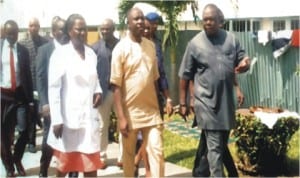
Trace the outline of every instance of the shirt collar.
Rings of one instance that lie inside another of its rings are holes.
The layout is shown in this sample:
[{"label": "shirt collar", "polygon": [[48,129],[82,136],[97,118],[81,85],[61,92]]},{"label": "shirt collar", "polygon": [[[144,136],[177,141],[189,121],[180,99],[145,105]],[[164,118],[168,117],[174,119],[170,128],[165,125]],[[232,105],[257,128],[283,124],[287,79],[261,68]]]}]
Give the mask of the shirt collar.
[{"label": "shirt collar", "polygon": [[53,40],[55,48],[62,46],[55,38]]},{"label": "shirt collar", "polygon": [[[7,39],[5,39],[4,42],[3,46],[8,47],[6,48],[10,48],[10,45]],[[16,43],[14,43],[12,48],[15,49],[16,49]]]}]

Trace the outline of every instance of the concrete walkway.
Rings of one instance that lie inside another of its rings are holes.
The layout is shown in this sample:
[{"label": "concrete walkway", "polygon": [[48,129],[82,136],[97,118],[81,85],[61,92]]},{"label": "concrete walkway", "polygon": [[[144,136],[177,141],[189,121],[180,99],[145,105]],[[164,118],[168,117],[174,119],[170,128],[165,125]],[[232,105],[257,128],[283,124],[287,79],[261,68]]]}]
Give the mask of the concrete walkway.
[{"label": "concrete walkway", "polygon": [[[25,177],[38,177],[39,169],[39,162],[41,154],[40,147],[41,149],[42,131],[38,129],[37,136],[37,144],[38,152],[36,153],[25,152],[22,162],[26,171],[27,176]],[[108,154],[107,152],[108,158],[108,167],[104,170],[98,170],[98,174],[97,172],[98,177],[122,177],[123,175],[123,170],[116,166],[117,159],[119,151],[117,143],[110,143],[108,147]],[[165,167],[165,176],[168,177],[192,177],[191,174],[191,170],[186,168],[184,168],[168,162],[166,162]],[[54,159],[53,158],[49,170],[49,177],[55,177],[55,171],[56,163]],[[6,173],[2,163],[2,160],[0,163],[0,177],[5,177]],[[139,173],[140,177],[144,177],[145,173],[145,170],[142,166],[139,170]],[[79,177],[83,177],[82,173],[81,175],[80,173]]]}]

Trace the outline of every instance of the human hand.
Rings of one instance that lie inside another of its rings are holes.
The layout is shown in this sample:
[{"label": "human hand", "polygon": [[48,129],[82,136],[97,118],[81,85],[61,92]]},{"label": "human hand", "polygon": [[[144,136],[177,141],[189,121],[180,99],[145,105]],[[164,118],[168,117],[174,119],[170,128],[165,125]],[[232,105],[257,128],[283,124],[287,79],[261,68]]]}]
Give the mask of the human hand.
[{"label": "human hand", "polygon": [[250,65],[250,61],[249,57],[245,57],[238,65],[239,66],[235,67],[235,73],[241,73],[245,72],[249,69]]},{"label": "human hand", "polygon": [[101,104],[101,94],[99,93],[95,93],[93,97],[93,107],[96,108]]},{"label": "human hand", "polygon": [[53,126],[53,130],[54,134],[57,139],[62,137],[63,129],[63,124],[58,124],[60,125],[55,125]]},{"label": "human hand", "polygon": [[189,113],[187,114],[194,114],[195,113],[194,108],[194,98],[191,98],[190,100]]},{"label": "human hand", "polygon": [[43,117],[45,117],[43,118],[51,116],[50,115],[50,109],[49,104],[45,104],[47,105],[43,105],[42,108],[42,114],[41,112],[42,116]]},{"label": "human hand", "polygon": [[126,118],[119,118],[119,126],[120,132],[124,137],[128,137],[129,129],[128,122]]},{"label": "human hand", "polygon": [[186,122],[187,120],[186,116],[187,117],[189,113],[189,112],[187,107],[186,104],[180,104],[179,109],[179,114]]},{"label": "human hand", "polygon": [[173,114],[173,110],[172,101],[171,99],[167,99],[166,106],[166,114],[167,112],[168,116],[171,116]]},{"label": "human hand", "polygon": [[236,92],[238,104],[238,107],[241,107],[244,102],[245,97],[244,96],[239,87],[238,87]]}]

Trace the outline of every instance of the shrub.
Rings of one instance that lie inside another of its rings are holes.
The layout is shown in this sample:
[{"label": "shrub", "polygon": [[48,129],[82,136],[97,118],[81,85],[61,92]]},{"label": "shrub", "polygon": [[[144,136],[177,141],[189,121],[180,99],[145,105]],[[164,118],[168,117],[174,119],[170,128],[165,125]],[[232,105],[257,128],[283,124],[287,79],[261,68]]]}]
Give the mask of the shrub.
[{"label": "shrub", "polygon": [[289,146],[289,141],[291,137],[299,128],[299,119],[291,118],[279,118],[271,130],[258,119],[252,116],[245,116],[237,113],[237,128],[233,132],[234,136],[237,137],[236,146],[237,144],[237,154],[239,160],[238,164],[238,168],[242,171],[248,174],[253,175],[273,176],[277,175],[286,174],[287,167],[286,166],[286,153]]},{"label": "shrub", "polygon": [[110,115],[110,119],[109,132],[109,141],[117,142],[118,144],[119,138],[118,140],[119,135],[118,128],[117,124],[118,124],[117,118],[115,112],[112,111]]}]

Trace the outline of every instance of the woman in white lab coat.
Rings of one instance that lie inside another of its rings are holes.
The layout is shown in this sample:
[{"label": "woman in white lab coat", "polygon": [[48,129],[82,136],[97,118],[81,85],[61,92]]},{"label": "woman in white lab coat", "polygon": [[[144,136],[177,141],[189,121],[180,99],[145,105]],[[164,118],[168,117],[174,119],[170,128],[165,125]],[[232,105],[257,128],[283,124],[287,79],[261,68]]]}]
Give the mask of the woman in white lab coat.
[{"label": "woman in white lab coat", "polygon": [[70,40],[67,44],[55,49],[50,59],[49,68],[49,79],[48,83],[49,91],[49,99],[51,118],[51,126],[47,142],[54,150],[54,155],[58,159],[57,172],[57,177],[64,177],[67,172],[84,172],[84,176],[89,177],[97,177],[97,169],[101,167],[99,139],[99,121],[96,107],[100,104],[100,99],[102,91],[98,80],[96,68],[97,58],[92,49],[85,45],[87,34],[87,28],[84,18],[78,14],[71,14],[67,20],[65,29]]}]

